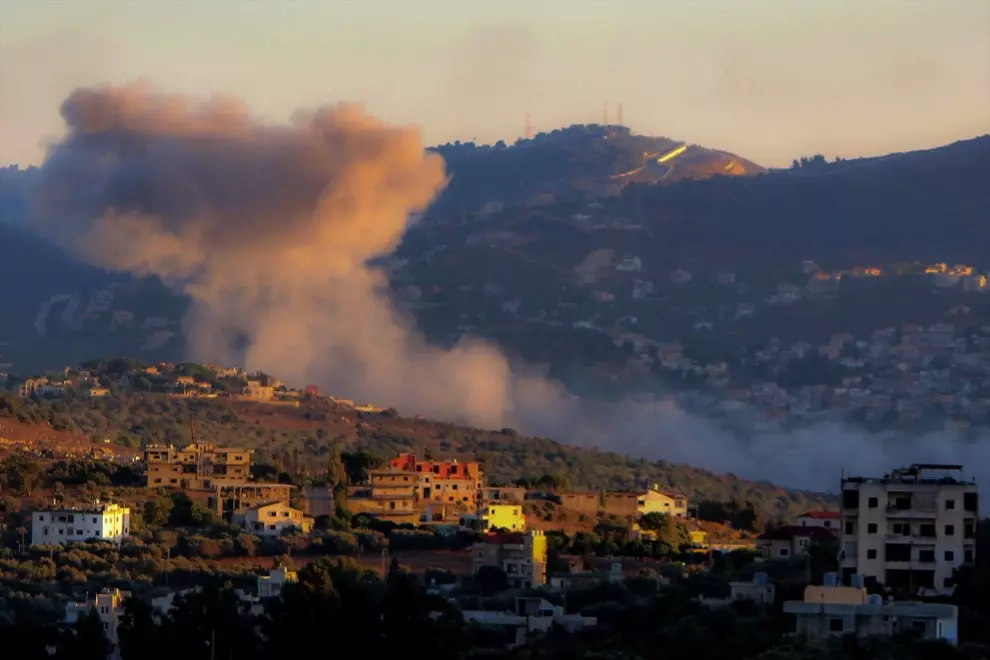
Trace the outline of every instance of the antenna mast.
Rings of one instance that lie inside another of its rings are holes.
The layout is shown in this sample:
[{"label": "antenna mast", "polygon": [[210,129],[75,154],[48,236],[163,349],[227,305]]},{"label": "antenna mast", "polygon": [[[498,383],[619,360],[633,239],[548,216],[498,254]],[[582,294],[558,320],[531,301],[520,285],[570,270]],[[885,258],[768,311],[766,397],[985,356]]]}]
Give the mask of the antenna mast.
[{"label": "antenna mast", "polygon": [[527,111],[526,115],[524,133],[524,138],[528,140],[532,138],[532,130],[531,117],[529,112]]},{"label": "antenna mast", "polygon": [[608,102],[605,100],[603,108],[603,127],[608,127]]}]

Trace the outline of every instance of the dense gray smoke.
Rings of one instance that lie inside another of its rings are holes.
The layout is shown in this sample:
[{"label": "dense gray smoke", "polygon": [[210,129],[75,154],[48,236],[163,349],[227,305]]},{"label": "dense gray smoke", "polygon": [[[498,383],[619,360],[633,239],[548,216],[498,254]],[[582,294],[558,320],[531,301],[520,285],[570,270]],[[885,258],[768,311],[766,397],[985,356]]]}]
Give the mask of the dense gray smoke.
[{"label": "dense gray smoke", "polygon": [[138,85],[77,90],[61,108],[69,130],[66,138],[51,147],[33,196],[38,227],[49,238],[96,267],[138,275],[153,274],[194,301],[183,328],[195,359],[241,365],[274,373],[295,384],[315,383],[342,396],[483,427],[511,426],[568,442],[692,464],[806,488],[835,488],[841,467],[878,475],[899,463],[935,458],[976,464],[976,449],[957,443],[927,443],[918,454],[913,447],[880,445],[835,428],[744,442],[670,404],[603,406],[573,399],[558,383],[513,371],[498,348],[480,341],[466,341],[448,351],[430,345],[391,305],[384,276],[367,265],[369,258],[392,251],[403,235],[408,214],[428,205],[444,184],[445,174],[442,158],[425,151],[418,130],[385,126],[354,105],[341,105],[298,115],[289,126],[255,122],[244,105],[224,98],[200,103]]}]

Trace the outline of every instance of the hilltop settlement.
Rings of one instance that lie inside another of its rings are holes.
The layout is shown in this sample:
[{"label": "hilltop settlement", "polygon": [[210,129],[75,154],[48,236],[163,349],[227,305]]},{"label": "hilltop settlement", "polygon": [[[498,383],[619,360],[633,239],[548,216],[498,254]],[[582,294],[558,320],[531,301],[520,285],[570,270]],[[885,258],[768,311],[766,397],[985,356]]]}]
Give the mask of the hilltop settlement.
[{"label": "hilltop settlement", "polygon": [[[372,444],[388,424],[427,425],[427,420],[406,420],[395,410],[323,395],[316,386],[293,390],[272,376],[216,366],[104,360],[41,376],[8,380],[9,392],[0,398],[0,542],[0,636],[21,648],[56,654],[80,645],[113,658],[156,657],[146,638],[179,653],[190,640],[233,657],[275,658],[317,647],[299,621],[353,627],[374,636],[376,653],[394,648],[411,626],[388,614],[400,599],[422,633],[454,635],[452,647],[430,646],[438,657],[514,657],[615,646],[642,653],[660,637],[670,642],[671,658],[691,655],[676,631],[687,612],[702,630],[716,630],[727,617],[751,617],[761,631],[755,640],[738,631],[719,642],[762,653],[781,648],[829,649],[833,638],[899,650],[906,640],[924,640],[956,654],[988,640],[977,622],[986,610],[972,595],[986,577],[976,484],[956,465],[893,466],[888,474],[845,478],[835,486],[841,496],[802,500],[810,508],[769,513],[744,500],[713,501],[706,489],[634,478],[625,488],[591,487],[580,471],[568,475],[567,460],[539,476],[511,470],[490,453],[470,455],[449,442]],[[319,431],[303,440],[303,457],[284,431],[256,441],[248,437],[273,419]],[[625,629],[627,616],[660,602],[673,609],[633,634]],[[149,426],[140,409],[185,415],[163,430]],[[335,429],[341,418],[371,433],[349,440]],[[103,419],[101,428],[128,429],[117,436],[81,433]],[[295,616],[293,641],[273,631]],[[294,447],[281,452],[275,439]],[[512,443],[514,431],[498,431]]]}]

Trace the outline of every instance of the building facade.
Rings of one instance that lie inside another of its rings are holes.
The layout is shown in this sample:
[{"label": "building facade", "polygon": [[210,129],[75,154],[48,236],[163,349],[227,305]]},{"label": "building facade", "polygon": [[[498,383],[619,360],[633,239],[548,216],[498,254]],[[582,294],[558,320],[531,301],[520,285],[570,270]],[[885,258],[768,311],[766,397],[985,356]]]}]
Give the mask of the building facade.
[{"label": "building facade", "polygon": [[950,595],[953,590],[953,572],[962,565],[975,561],[976,544],[975,540],[978,517],[978,494],[975,482],[957,478],[962,466],[917,464],[907,468],[895,470],[881,478],[848,478],[842,480],[841,542],[840,565],[844,580],[857,573],[872,578],[894,591],[935,595]]},{"label": "building facade", "polygon": [[416,485],[418,498],[423,502],[435,502],[455,505],[464,509],[473,509],[477,507],[482,496],[484,483],[484,475],[478,462],[460,462],[455,459],[444,461],[423,461],[411,453],[404,453],[391,460],[389,466],[392,470],[417,475]]},{"label": "building facade", "polygon": [[151,445],[145,451],[145,461],[147,468],[147,478],[146,485],[153,488],[162,487],[172,487],[186,489],[209,488],[209,482],[220,479],[235,480],[246,480],[250,478],[251,460],[251,451],[218,447],[212,444],[194,443],[180,450],[170,445]]},{"label": "building facade", "polygon": [[302,511],[293,508],[283,502],[277,502],[272,504],[260,505],[238,513],[234,515],[234,522],[241,525],[246,530],[252,534],[261,537],[279,537],[285,532],[294,530],[304,533],[310,532],[313,527],[313,519],[304,515]]},{"label": "building facade", "polygon": [[885,601],[878,595],[869,595],[864,587],[837,586],[837,575],[826,575],[826,586],[806,586],[803,601],[788,601],[783,604],[784,612],[795,616],[795,631],[798,636],[811,640],[850,634],[862,637],[912,632],[927,640],[943,640],[954,646],[958,643],[958,610],[956,606],[942,603],[933,603]]},{"label": "building facade", "polygon": [[118,629],[123,609],[123,602],[130,594],[115,588],[109,588],[96,595],[94,599],[83,602],[67,602],[65,620],[66,624],[71,625],[75,624],[90,612],[95,610],[100,620],[104,636],[113,647],[108,660],[115,660],[120,658]]},{"label": "building facade", "polygon": [[93,540],[103,540],[119,543],[130,534],[130,509],[116,504],[97,502],[94,506],[82,508],[52,509],[36,511],[32,514],[31,543],[36,546],[63,545],[73,542]]},{"label": "building facade", "polygon": [[841,518],[841,513],[836,511],[810,511],[795,518],[795,525],[801,527],[819,527],[827,529],[838,535]]},{"label": "building facade", "polygon": [[482,531],[505,530],[513,532],[526,532],[526,521],[522,505],[518,504],[503,504],[489,503],[481,507]]},{"label": "building facade", "polygon": [[525,533],[495,533],[484,536],[472,549],[472,571],[475,575],[483,567],[494,566],[502,569],[508,578],[510,586],[514,588],[531,588],[546,584],[547,550],[547,539],[541,530],[531,530]]},{"label": "building facade", "polygon": [[677,517],[683,517],[687,515],[688,501],[686,497],[678,493],[660,490],[657,486],[639,491],[611,491],[602,493],[588,492],[562,493],[560,497],[562,506],[587,515],[596,515],[601,509],[612,515],[633,518],[638,518],[649,513],[661,513]]}]

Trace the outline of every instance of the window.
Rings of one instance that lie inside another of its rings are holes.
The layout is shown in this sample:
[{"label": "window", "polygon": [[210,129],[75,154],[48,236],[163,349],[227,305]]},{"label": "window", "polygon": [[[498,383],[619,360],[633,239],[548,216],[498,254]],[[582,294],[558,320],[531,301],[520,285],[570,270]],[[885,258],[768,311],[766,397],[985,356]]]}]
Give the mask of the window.
[{"label": "window", "polygon": [[933,563],[935,560],[935,550],[919,550],[918,560],[923,563]]},{"label": "window", "polygon": [[779,556],[784,557],[785,557],[789,556],[790,552],[791,551],[787,548],[780,548],[779,552]]},{"label": "window", "polygon": [[948,587],[953,587],[953,578],[951,577],[947,577],[943,578],[943,587],[949,588]]},{"label": "window", "polygon": [[944,559],[947,561],[953,561],[954,559],[954,552],[950,550],[948,550],[944,552]]},{"label": "window", "polygon": [[831,527],[831,521],[827,520],[825,521],[824,522],[824,527],[829,528]]},{"label": "window", "polygon": [[877,557],[877,550],[875,549],[870,549],[868,550],[867,551],[867,559],[876,559]]},{"label": "window", "polygon": [[869,534],[876,534],[878,530],[877,524],[875,523],[870,523],[868,524],[868,528],[867,530]]},{"label": "window", "polygon": [[964,550],[964,561],[967,563],[973,563],[974,553],[973,549],[968,548]]},{"label": "window", "polygon": [[946,536],[953,536],[954,534],[954,525],[945,525],[944,532]]},{"label": "window", "polygon": [[931,523],[924,523],[919,526],[919,536],[924,537],[936,537],[935,525]]},{"label": "window", "polygon": [[949,499],[945,500],[945,509],[948,510],[954,510],[955,506],[955,500],[953,499]]},{"label": "window", "polygon": [[910,534],[910,523],[901,522],[899,523],[892,523],[892,535],[909,536]]},{"label": "window", "polygon": [[830,618],[829,623],[829,628],[830,632],[843,632],[844,628],[844,623],[843,619],[839,618]]},{"label": "window", "polygon": [[870,497],[868,500],[868,508],[869,508],[873,509],[878,508],[878,498],[874,497]]},{"label": "window", "polygon": [[977,493],[965,493],[964,496],[963,506],[964,510],[971,512],[976,512],[978,508],[978,497]]},{"label": "window", "polygon": [[845,534],[851,535],[855,533],[855,526],[854,522],[850,520],[845,522]]}]

